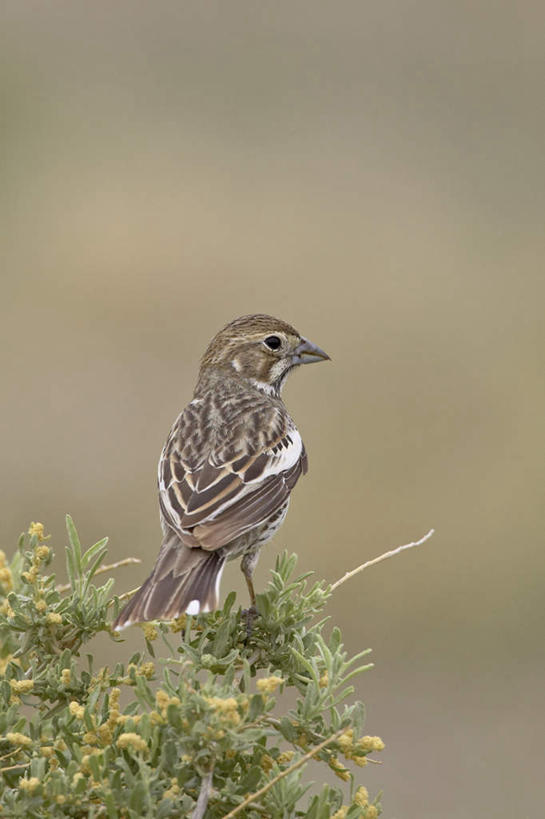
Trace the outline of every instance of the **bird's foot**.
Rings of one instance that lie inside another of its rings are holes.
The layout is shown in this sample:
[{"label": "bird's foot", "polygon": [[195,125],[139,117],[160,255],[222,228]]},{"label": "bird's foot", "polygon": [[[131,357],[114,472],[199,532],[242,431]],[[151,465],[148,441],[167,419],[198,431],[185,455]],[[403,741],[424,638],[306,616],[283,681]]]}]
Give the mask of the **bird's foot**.
[{"label": "bird's foot", "polygon": [[242,610],[242,615],[246,621],[246,626],[247,640],[251,637],[253,630],[254,623],[258,615],[257,608],[252,604],[248,609]]}]

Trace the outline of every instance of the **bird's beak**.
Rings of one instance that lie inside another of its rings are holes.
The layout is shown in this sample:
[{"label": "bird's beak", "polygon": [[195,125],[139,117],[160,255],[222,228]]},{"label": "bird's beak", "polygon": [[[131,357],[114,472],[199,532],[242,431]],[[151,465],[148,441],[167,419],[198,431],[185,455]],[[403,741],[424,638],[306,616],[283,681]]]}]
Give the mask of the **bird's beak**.
[{"label": "bird's beak", "polygon": [[295,348],[292,359],[294,365],[301,364],[307,364],[326,360],[330,360],[330,356],[326,352],[310,341],[302,337],[300,344]]}]

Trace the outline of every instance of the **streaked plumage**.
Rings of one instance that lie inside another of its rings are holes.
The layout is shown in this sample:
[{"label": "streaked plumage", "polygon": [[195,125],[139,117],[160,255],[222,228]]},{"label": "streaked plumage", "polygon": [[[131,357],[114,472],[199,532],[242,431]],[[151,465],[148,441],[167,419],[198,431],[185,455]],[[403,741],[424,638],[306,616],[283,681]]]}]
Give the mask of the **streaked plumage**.
[{"label": "streaked plumage", "polygon": [[279,395],[288,373],[297,365],[329,358],[324,352],[301,336],[288,324],[265,314],[240,317],[229,324],[215,336],[204,354],[193,399],[175,421],[160,458],[158,471],[159,499],[164,540],[153,572],[116,620],[114,627],[119,629],[136,622],[157,619],[172,619],[185,612],[194,614],[212,610],[218,606],[220,577],[226,561],[242,555],[241,567],[247,579],[252,604],[256,601],[251,580],[261,546],[274,535],[287,513],[290,493],[298,479],[307,469],[307,457],[301,437]]}]

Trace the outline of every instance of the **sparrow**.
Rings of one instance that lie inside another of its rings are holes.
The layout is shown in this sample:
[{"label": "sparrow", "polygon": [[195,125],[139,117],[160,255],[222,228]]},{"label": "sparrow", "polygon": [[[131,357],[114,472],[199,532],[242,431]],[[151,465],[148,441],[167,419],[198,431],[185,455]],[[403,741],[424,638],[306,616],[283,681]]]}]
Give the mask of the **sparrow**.
[{"label": "sparrow", "polygon": [[160,456],[158,468],[159,503],[163,542],[152,573],[118,616],[113,626],[117,631],[137,622],[174,619],[185,613],[193,615],[214,610],[218,607],[221,575],[226,561],[242,557],[241,568],[248,586],[251,606],[255,611],[255,593],[252,580],[261,547],[272,538],[286,517],[292,490],[301,475],[307,473],[307,456],[300,433],[282,401],[281,392],[288,376],[298,366],[330,359],[328,355],[287,323],[270,315],[252,314],[235,319],[216,334],[203,355],[193,399],[176,419]]}]

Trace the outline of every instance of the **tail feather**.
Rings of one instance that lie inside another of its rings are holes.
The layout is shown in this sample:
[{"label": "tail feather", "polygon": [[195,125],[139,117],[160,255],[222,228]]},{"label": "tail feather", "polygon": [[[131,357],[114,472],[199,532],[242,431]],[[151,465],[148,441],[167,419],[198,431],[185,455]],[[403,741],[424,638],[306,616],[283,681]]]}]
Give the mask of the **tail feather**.
[{"label": "tail feather", "polygon": [[177,541],[170,539],[163,544],[156,564],[152,573],[135,595],[120,613],[112,627],[117,631],[135,623],[158,619],[168,620],[177,618],[184,613],[194,614],[214,610],[219,604],[219,586],[225,560],[215,552],[209,552],[196,548],[189,548]]}]

